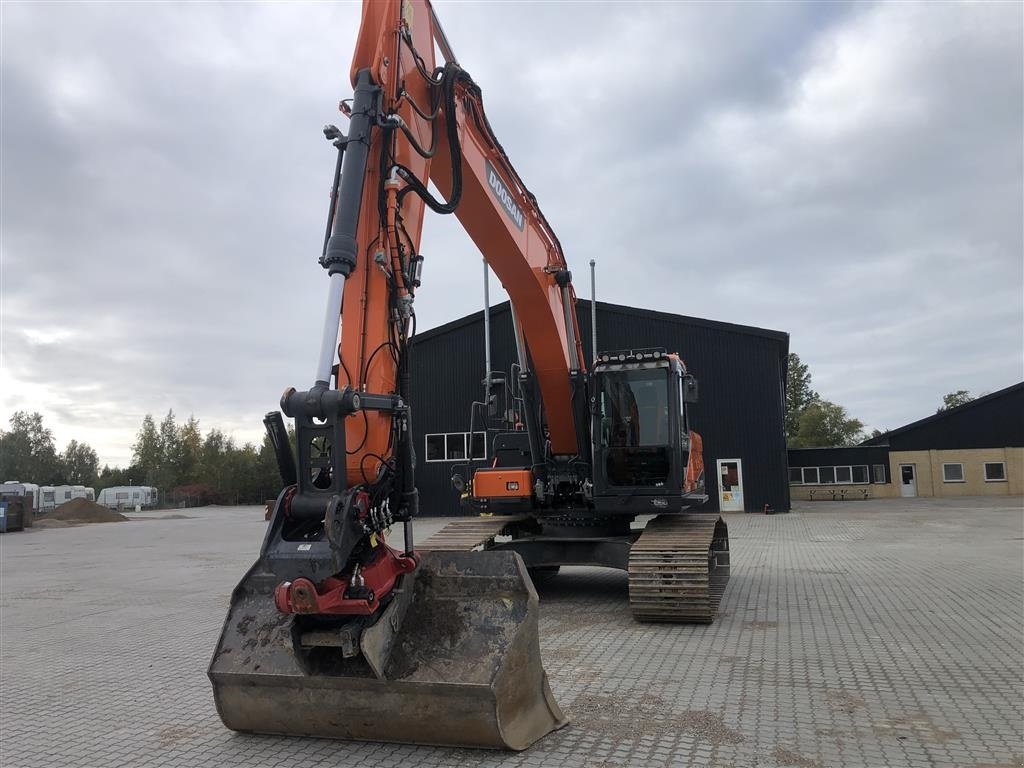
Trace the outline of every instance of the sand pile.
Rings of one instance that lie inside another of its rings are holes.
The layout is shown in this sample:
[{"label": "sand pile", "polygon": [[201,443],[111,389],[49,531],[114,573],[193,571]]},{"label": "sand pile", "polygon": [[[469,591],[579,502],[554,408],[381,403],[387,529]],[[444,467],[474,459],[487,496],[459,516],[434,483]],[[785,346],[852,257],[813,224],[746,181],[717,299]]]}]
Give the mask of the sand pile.
[{"label": "sand pile", "polygon": [[126,516],[83,498],[77,498],[69,501],[45,513],[37,518],[37,522],[50,521],[62,521],[70,523],[92,523],[119,522],[129,520]]}]

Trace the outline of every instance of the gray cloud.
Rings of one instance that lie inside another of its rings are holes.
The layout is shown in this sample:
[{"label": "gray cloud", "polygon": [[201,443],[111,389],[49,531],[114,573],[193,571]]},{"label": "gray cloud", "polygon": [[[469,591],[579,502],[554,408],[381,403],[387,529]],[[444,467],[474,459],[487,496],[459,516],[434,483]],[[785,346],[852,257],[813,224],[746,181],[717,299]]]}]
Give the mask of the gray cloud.
[{"label": "gray cloud", "polygon": [[[492,125],[554,226],[576,271],[597,258],[601,299],[790,331],[793,347],[810,365],[818,389],[873,426],[892,427],[933,411],[944,391],[990,391],[1024,378],[1022,355],[1022,7],[1009,4],[590,4],[438,3],[438,12],[460,61],[482,85]],[[105,460],[124,462],[141,415],[173,408],[251,440],[259,438],[259,420],[286,385],[305,383],[314,362],[325,280],[317,264],[332,158],[318,127],[337,120],[360,11],[356,5],[4,4],[2,10],[2,420],[18,407],[43,410],[61,442],[74,437],[94,443]],[[421,329],[455,318],[480,304],[479,255],[453,218],[432,217],[425,226],[426,284],[417,303]]]}]

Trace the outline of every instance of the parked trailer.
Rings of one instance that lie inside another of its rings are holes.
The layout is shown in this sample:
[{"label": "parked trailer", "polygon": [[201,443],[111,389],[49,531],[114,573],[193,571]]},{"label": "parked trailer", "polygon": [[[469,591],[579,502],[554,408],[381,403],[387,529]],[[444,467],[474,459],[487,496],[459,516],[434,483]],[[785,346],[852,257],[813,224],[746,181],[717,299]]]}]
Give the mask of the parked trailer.
[{"label": "parked trailer", "polygon": [[98,504],[115,509],[121,507],[129,508],[134,506],[151,507],[158,504],[158,491],[155,487],[145,486],[116,486],[101,490],[96,500]]},{"label": "parked trailer", "polygon": [[80,485],[62,485],[58,486],[41,486],[39,510],[50,510],[73,499],[80,498],[95,501],[95,492],[93,488]]},{"label": "parked trailer", "polygon": [[40,486],[32,483],[24,483],[17,480],[10,480],[0,484],[0,493],[9,486],[19,486],[15,495],[22,495],[31,497],[30,505],[34,514],[38,514],[40,502]]}]

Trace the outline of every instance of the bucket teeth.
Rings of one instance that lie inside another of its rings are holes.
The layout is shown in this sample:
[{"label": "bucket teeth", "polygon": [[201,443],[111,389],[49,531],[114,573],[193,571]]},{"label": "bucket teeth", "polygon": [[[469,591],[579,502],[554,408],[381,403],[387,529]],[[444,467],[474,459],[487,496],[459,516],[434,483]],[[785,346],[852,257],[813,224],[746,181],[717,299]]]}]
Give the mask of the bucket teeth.
[{"label": "bucket teeth", "polygon": [[[284,616],[275,610],[272,593],[278,579],[254,566],[233,593],[230,610],[209,670],[218,711],[226,726],[239,731],[437,745],[521,750],[567,722],[553,697],[540,659],[537,597],[519,555],[511,552],[425,552],[419,567],[398,586],[393,599],[375,622],[359,628],[313,626],[310,617]],[[354,653],[354,635],[359,635],[359,653]]]}]

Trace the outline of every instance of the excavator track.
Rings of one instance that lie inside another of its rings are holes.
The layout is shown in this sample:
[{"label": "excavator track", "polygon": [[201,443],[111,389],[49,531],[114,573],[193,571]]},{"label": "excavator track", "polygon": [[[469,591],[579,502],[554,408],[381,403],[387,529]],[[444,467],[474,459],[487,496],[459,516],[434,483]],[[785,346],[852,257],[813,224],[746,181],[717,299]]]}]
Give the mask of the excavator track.
[{"label": "excavator track", "polygon": [[636,620],[651,622],[710,623],[714,620],[729,577],[729,555],[727,527],[723,519],[716,515],[676,514],[658,516],[649,522],[640,537],[629,550],[629,597],[632,614]]},{"label": "excavator track", "polygon": [[416,545],[417,551],[471,551],[481,547],[485,549],[491,545],[495,537],[507,533],[509,525],[526,520],[526,515],[504,515],[500,516],[479,517],[456,520],[449,523],[443,528],[429,537],[423,542]]}]

